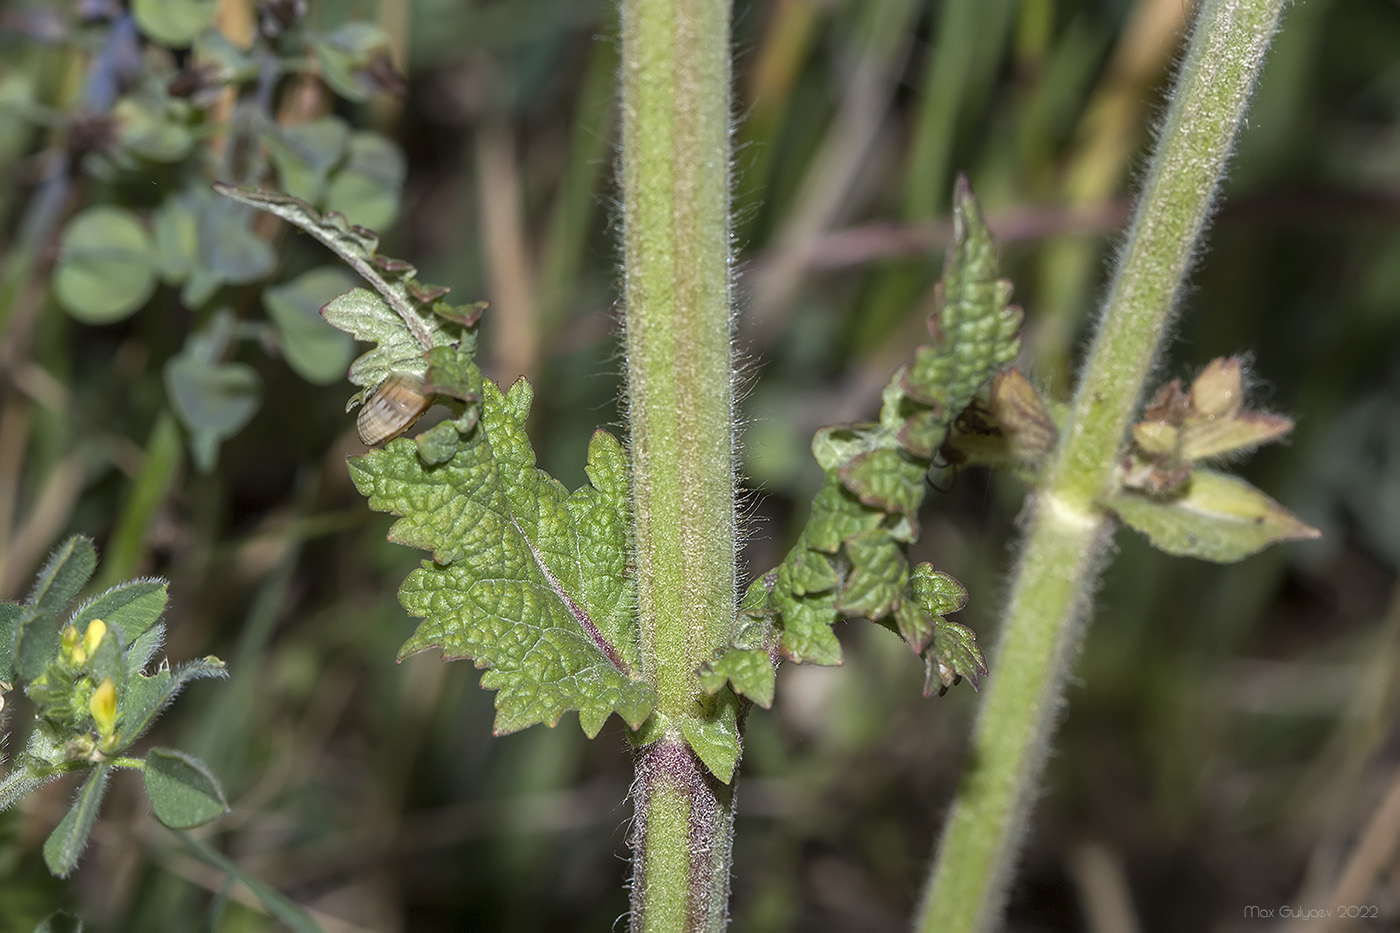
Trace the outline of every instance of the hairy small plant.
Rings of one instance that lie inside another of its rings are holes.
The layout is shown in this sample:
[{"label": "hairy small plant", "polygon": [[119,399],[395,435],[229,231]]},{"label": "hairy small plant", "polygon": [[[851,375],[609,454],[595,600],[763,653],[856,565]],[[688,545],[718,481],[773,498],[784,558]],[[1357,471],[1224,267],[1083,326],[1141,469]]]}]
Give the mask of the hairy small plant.
[{"label": "hairy small plant", "polygon": [[57,548],[41,571],[25,603],[0,602],[0,685],[6,692],[19,687],[33,705],[35,717],[25,745],[0,781],[0,809],[8,808],[34,790],[67,774],[87,772],[76,798],[43,847],[45,862],[53,874],[66,877],[76,866],[91,834],[108,780],[115,768],[142,771],[146,793],[156,818],[173,829],[188,829],[211,821],[228,810],[223,791],[209,768],[193,756],[175,749],[152,747],[140,758],[127,753],[186,684],[198,678],[226,676],[223,662],[211,656],[173,668],[164,660],[150,673],[146,671],[165,638],[161,618],[167,601],[165,581],[143,578],[122,583],[78,604],[72,605],[96,569],[96,553],[90,540],[76,535]]}]

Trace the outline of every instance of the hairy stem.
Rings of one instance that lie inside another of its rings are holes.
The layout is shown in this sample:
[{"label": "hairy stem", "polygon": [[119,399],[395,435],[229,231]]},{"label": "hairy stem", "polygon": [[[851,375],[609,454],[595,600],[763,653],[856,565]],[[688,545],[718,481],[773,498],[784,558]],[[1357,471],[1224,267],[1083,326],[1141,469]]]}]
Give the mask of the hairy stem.
[{"label": "hairy stem", "polygon": [[969,766],[947,823],[917,927],[925,931],[978,931],[998,925],[1021,836],[1027,824],[1069,667],[1113,525],[1098,503],[1111,488],[1118,451],[1167,327],[1270,40],[1276,30],[1283,0],[1206,0],[1202,3],[1137,209],[1058,451],[1033,501],[1032,514],[973,741]]},{"label": "hairy stem", "polygon": [[622,175],[628,394],[643,676],[657,689],[659,734],[638,755],[632,925],[634,930],[716,930],[724,927],[733,797],[713,787],[682,737],[680,719],[697,711],[697,669],[731,633],[736,597],[729,267],[728,260],[729,3],[719,0],[622,0]]}]

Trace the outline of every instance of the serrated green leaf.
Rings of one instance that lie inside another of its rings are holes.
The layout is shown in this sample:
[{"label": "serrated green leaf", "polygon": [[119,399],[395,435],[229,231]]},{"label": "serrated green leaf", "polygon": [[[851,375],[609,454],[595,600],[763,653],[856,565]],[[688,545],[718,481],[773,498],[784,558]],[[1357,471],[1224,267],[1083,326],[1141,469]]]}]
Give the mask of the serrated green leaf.
[{"label": "serrated green leaf", "polygon": [[995,371],[1012,361],[1019,351],[1020,309],[1008,304],[1013,286],[999,276],[996,248],[965,178],[959,177],[954,196],[954,243],[946,256],[943,277],[938,287],[937,308],[930,317],[931,344],[920,348],[902,381],[902,387],[911,397],[948,415],[948,424],[962,411]]},{"label": "serrated green leaf", "polygon": [[452,422],[443,422],[413,438],[418,450],[419,457],[426,466],[438,466],[451,460],[460,445],[462,436],[456,424]]},{"label": "serrated green leaf", "polygon": [[781,643],[782,654],[790,660],[800,663],[811,663],[827,666],[837,666],[843,663],[840,644],[831,627],[840,619],[835,607],[837,593],[833,592],[798,598],[778,588],[773,595],[773,605],[781,614],[783,629]]},{"label": "serrated green leaf", "polygon": [[896,449],[886,448],[864,453],[843,464],[839,471],[842,481],[864,504],[892,513],[914,513],[922,501],[924,493],[924,481],[927,465],[910,461]]},{"label": "serrated green leaf", "polygon": [[879,526],[885,517],[880,511],[864,505],[848,490],[835,473],[828,473],[823,486],[813,501],[812,512],[802,538],[811,548],[834,555],[845,540],[852,536]]},{"label": "serrated green leaf", "polygon": [[776,682],[776,669],[768,652],[760,648],[731,648],[723,651],[720,656],[703,667],[699,674],[703,689],[710,694],[716,693],[728,683],[736,693],[747,698],[765,709],[771,708],[774,697]]},{"label": "serrated green leaf", "polygon": [[352,338],[321,317],[321,308],[353,286],[353,278],[339,266],[328,266],[310,270],[287,282],[264,290],[263,302],[276,329],[285,359],[298,375],[315,385],[329,385],[344,378],[354,353]]},{"label": "serrated green leaf", "polygon": [[924,611],[932,615],[941,617],[964,608],[967,602],[967,592],[960,582],[949,574],[935,570],[927,561],[914,566],[909,582],[911,595]]},{"label": "serrated green leaf", "polygon": [[425,381],[429,390],[435,393],[452,397],[462,401],[479,401],[481,393],[482,374],[473,362],[474,343],[465,348],[443,346],[435,347],[424,356],[428,365]]},{"label": "serrated green leaf", "polygon": [[1174,499],[1158,500],[1128,491],[1118,492],[1106,504],[1127,525],[1147,536],[1156,548],[1172,555],[1194,557],[1219,563],[1232,563],[1279,542],[1317,538],[1321,532],[1301,521],[1254,486],[1235,477],[1199,468],[1193,470],[1184,494]]},{"label": "serrated green leaf", "polygon": [[940,620],[935,629],[933,645],[925,652],[926,672],[924,696],[933,694],[935,681],[938,685],[937,689],[940,694],[944,692],[961,678],[966,678],[976,690],[981,680],[988,672],[986,661],[973,632],[965,626],[950,620]]},{"label": "serrated green leaf", "polygon": [[434,559],[409,575],[399,595],[409,614],[425,619],[400,652],[401,657],[436,646],[447,659],[470,657],[489,670],[482,678],[483,687],[498,690],[496,732],[513,732],[538,722],[554,725],[566,710],[579,709],[581,726],[592,736],[614,710],[636,729],[656,702],[650,687],[639,681],[640,659],[634,623],[635,584],[629,565],[627,458],[619,443],[606,432],[596,432],[590,445],[587,472],[591,482],[572,493],[534,466],[534,454],[522,428],[529,411],[530,388],[522,379],[504,398],[490,381],[484,383],[481,425],[445,466],[425,467],[413,442],[402,439],[350,461],[353,480],[374,509],[403,516],[391,527],[389,539],[433,552]]},{"label": "serrated green leaf", "polygon": [[884,619],[902,601],[909,584],[909,568],[900,546],[884,531],[878,529],[848,538],[845,544],[852,568],[838,599],[837,608],[842,614],[859,616],[872,620]]},{"label": "serrated green leaf", "polygon": [[738,701],[732,693],[725,692],[707,699],[704,715],[690,714],[681,718],[682,731],[690,747],[715,777],[725,784],[730,784],[742,752],[742,743],[737,724]]},{"label": "serrated green leaf", "polygon": [[823,427],[814,434],[811,449],[814,457],[823,470],[829,471],[838,469],[844,464],[860,455],[889,445],[890,435],[878,426],[871,424],[850,424]]},{"label": "serrated green leaf", "polygon": [[59,877],[65,877],[72,872],[86,846],[100,806],[112,766],[104,762],[94,766],[81,787],[71,807],[45,842],[43,848],[44,859],[51,873]]},{"label": "serrated green leaf", "polygon": [[[1021,312],[1009,303],[1011,285],[998,277],[995,248],[965,179],[959,178],[954,199],[955,242],[947,254],[936,307],[927,324],[933,339],[916,350],[913,363],[899,368],[884,390],[879,421],[822,428],[813,439],[812,452],[827,474],[799,543],[775,572],[764,576],[766,594],[756,616],[767,617],[781,632],[781,652],[793,660],[839,664],[840,646],[830,628],[840,615],[861,615],[899,632],[916,652],[927,652],[943,623],[940,615],[966,596],[953,578],[920,569],[912,581],[903,548],[919,537],[917,511],[926,493],[926,477],[953,424],[991,379],[1019,353]],[[829,591],[814,597],[805,572],[820,565],[814,557],[830,557],[826,564],[839,581]],[[949,650],[960,650],[954,663],[975,671],[981,659],[974,638],[968,645],[948,634]],[[712,689],[723,669],[712,667],[706,686]]]},{"label": "serrated green leaf", "polygon": [[783,563],[780,572],[784,588],[797,597],[829,591],[841,583],[840,578],[827,555],[802,546],[793,549]]},{"label": "serrated green leaf", "polygon": [[141,32],[158,43],[173,48],[181,48],[189,46],[199,34],[212,25],[218,0],[133,0],[131,12]]},{"label": "serrated green leaf", "polygon": [[[352,363],[349,379],[362,389],[347,404],[347,411],[394,372],[411,373],[422,378],[427,368],[422,355],[431,348],[471,342],[471,333],[432,309],[448,289],[417,282],[415,267],[405,262],[376,255],[378,238],[372,231],[350,224],[341,213],[331,212],[323,216],[301,199],[255,189],[216,183],[214,189],[227,197],[275,214],[316,238],[365,279],[375,292],[357,289],[327,305],[322,314],[328,322],[361,340],[380,344]],[[397,322],[385,312],[385,305],[397,316]],[[474,348],[463,346],[464,353]]]},{"label": "serrated green leaf", "polygon": [[165,825],[173,829],[187,829],[202,825],[228,812],[228,804],[218,780],[202,761],[181,751],[167,748],[151,748],[145,758],[144,783],[154,814]]},{"label": "serrated green leaf", "polygon": [[390,226],[398,216],[401,191],[407,169],[403,153],[391,139],[371,131],[360,131],[350,137],[346,161],[330,178],[326,192],[326,208],[343,213],[351,222],[378,229]]},{"label": "serrated green leaf", "polygon": [[157,162],[174,163],[186,158],[195,143],[195,138],[186,122],[189,108],[187,102],[160,98],[129,96],[119,100],[113,108],[113,115],[119,127],[118,143],[122,150],[137,158]]},{"label": "serrated green leaf", "polygon": [[932,642],[939,619],[924,610],[912,599],[904,599],[896,606],[892,616],[881,622],[896,632],[902,638],[915,654],[921,654]]},{"label": "serrated green leaf", "polygon": [[95,206],[82,212],[69,221],[62,234],[53,273],[54,296],[75,319],[87,324],[106,324],[121,320],[146,303],[156,287],[155,270],[157,259],[151,239],[135,214],[122,208],[111,206]]}]

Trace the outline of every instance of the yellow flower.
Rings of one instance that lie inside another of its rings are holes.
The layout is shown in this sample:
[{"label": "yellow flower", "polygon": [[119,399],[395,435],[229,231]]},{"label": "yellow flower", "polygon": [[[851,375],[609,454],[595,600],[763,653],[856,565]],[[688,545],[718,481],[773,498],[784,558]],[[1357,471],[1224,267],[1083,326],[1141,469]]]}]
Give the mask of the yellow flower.
[{"label": "yellow flower", "polygon": [[89,622],[83,638],[82,646],[88,656],[93,655],[107,632],[107,627],[102,619],[94,619]]},{"label": "yellow flower", "polygon": [[111,678],[106,678],[94,691],[89,701],[89,710],[101,736],[109,737],[114,733],[117,716],[117,698],[115,686]]}]

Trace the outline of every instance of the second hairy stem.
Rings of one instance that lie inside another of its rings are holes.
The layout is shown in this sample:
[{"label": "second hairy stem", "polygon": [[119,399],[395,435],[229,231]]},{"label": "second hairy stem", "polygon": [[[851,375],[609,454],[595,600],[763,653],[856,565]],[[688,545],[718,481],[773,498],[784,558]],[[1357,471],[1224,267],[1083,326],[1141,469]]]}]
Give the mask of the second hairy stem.
[{"label": "second hairy stem", "polygon": [[725,923],[733,795],[708,774],[681,736],[681,719],[697,712],[697,669],[731,633],[735,611],[735,519],[729,249],[729,4],[723,0],[625,0],[622,4],[622,161],[628,413],[633,474],[639,617],[644,675],[658,692],[657,723],[638,755],[632,920],[633,930],[719,930]]},{"label": "second hairy stem", "polygon": [[973,742],[971,763],[950,813],[917,928],[926,931],[972,931],[996,927],[1044,763],[1072,656],[1113,524],[1098,503],[1111,491],[1119,449],[1171,316],[1282,7],[1282,0],[1203,0],[1134,219],[1059,447],[1032,501],[1032,513]]}]

